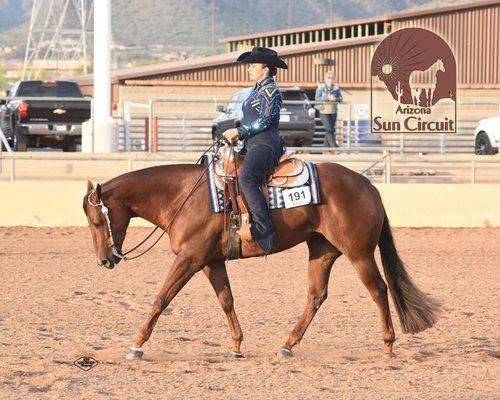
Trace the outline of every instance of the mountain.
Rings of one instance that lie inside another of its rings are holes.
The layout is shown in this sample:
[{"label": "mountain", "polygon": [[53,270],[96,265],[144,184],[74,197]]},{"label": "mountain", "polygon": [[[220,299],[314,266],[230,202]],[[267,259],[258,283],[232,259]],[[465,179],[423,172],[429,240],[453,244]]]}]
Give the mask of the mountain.
[{"label": "mountain", "polygon": [[[169,0],[112,0],[113,37],[115,42],[128,46],[137,46],[149,48],[153,45],[163,45],[165,51],[207,52],[211,46],[211,8],[212,0],[191,0],[187,1]],[[254,0],[250,1],[234,0],[216,0],[216,39],[226,36],[245,34],[287,28],[289,24],[289,4],[291,8],[291,27],[324,23],[330,21],[330,9],[332,8],[334,21],[377,16],[430,3],[429,0],[335,0],[331,3],[327,0]],[[7,45],[18,45],[17,57],[24,54],[24,50],[33,0],[0,0],[0,47]],[[218,43],[218,52],[224,51],[224,45]],[[449,1],[440,0],[439,5]],[[429,4],[434,5],[434,0]]]}]

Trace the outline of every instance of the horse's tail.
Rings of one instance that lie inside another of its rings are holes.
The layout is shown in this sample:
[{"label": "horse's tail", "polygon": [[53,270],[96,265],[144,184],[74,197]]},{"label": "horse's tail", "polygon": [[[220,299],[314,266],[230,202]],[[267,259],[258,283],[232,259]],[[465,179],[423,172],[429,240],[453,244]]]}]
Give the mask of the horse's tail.
[{"label": "horse's tail", "polygon": [[414,284],[408,274],[403,263],[398,254],[395,245],[388,218],[384,211],[384,221],[380,238],[379,239],[379,245],[384,272],[395,307],[404,333],[416,333],[431,327],[436,323],[439,310],[439,305],[433,300],[419,289]]}]

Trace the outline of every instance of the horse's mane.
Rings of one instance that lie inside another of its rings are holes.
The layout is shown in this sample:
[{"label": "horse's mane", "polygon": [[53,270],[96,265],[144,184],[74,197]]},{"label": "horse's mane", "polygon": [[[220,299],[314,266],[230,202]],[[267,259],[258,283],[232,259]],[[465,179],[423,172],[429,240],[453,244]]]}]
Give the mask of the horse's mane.
[{"label": "horse's mane", "polygon": [[177,179],[185,172],[196,170],[203,166],[196,164],[173,164],[169,165],[162,165],[145,168],[124,173],[113,178],[100,185],[102,186],[103,193],[109,194],[117,188],[125,183],[129,184],[132,181],[141,181],[153,179],[160,179],[160,181],[173,177]]}]

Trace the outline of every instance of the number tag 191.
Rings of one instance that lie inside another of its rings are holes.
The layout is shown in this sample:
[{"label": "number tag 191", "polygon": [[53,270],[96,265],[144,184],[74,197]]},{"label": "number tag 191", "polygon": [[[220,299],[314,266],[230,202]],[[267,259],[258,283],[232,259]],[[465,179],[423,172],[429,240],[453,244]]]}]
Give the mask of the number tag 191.
[{"label": "number tag 191", "polygon": [[311,200],[311,191],[309,186],[302,186],[300,187],[292,188],[283,190],[282,193],[285,205],[285,208],[291,208],[299,206],[304,205],[310,204]]}]

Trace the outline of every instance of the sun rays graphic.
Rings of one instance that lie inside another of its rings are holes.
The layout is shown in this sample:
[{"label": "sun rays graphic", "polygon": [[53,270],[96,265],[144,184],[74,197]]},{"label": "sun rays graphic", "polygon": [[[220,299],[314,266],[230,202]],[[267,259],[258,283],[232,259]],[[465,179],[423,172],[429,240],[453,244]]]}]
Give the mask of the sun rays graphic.
[{"label": "sun rays graphic", "polygon": [[401,71],[401,65],[399,61],[399,57],[394,56],[386,58],[384,57],[376,60],[376,74],[380,80],[394,82],[392,81],[397,81]]},{"label": "sun rays graphic", "polygon": [[379,80],[385,83],[388,88],[397,88],[394,92],[391,93],[395,99],[401,102],[403,93],[401,87],[401,83],[404,77],[404,70],[400,61],[400,57],[394,55],[384,54],[383,56],[375,60],[373,73],[377,76]]}]

